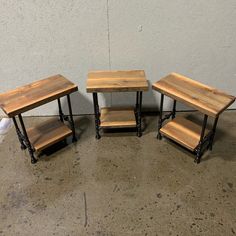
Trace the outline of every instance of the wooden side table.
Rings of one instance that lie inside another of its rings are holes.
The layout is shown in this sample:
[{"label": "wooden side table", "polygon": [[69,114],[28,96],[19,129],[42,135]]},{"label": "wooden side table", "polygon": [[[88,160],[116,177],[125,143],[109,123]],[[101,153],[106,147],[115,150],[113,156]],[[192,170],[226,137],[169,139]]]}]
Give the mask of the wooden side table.
[{"label": "wooden side table", "polygon": [[[100,136],[99,132],[100,128],[119,128],[136,127],[138,137],[141,137],[142,133],[141,128],[141,119],[142,97],[142,92],[148,90],[148,84],[143,70],[135,70],[131,71],[97,71],[88,73],[87,86],[87,93],[93,93],[93,98],[95,117],[96,134],[96,138],[99,140]],[[132,107],[126,108],[114,108],[110,107],[102,108],[100,113],[97,93],[99,92],[103,93],[110,92],[136,92],[136,105],[134,110]]]},{"label": "wooden side table", "polygon": [[[195,162],[200,163],[200,161],[204,148],[212,150],[212,147],[219,115],[235,101],[235,97],[227,94],[214,88],[205,85],[176,73],[172,73],[153,84],[152,88],[161,93],[160,110],[160,115],[158,127],[158,137],[160,140],[162,135],[163,135],[175,141],[196,154]],[[178,117],[175,118],[176,110],[176,101],[179,101],[199,111],[204,114],[204,119],[202,127],[184,118]],[[166,115],[162,118],[164,95],[174,99],[172,112]],[[207,130],[206,128],[208,117],[209,116],[214,118],[214,123],[211,130]],[[163,121],[171,118],[173,119],[163,126]]]},{"label": "wooden side table", "polygon": [[[78,90],[77,86],[59,74],[42,80],[37,81],[2,94],[0,94],[0,106],[8,117],[12,118],[14,123],[17,135],[21,145],[21,149],[25,149],[27,148],[31,157],[31,163],[35,163],[38,161],[34,156],[34,152],[40,151],[57,142],[62,140],[71,135],[73,136],[72,142],[76,141],[75,131],[70,98],[70,94]],[[21,114],[34,108],[57,99],[58,103],[60,121],[52,121],[44,123],[32,128],[26,129]],[[69,117],[64,115],[62,110],[60,98],[66,95],[69,109]],[[17,115],[21,126],[21,131],[18,125],[16,118]],[[71,130],[66,124],[65,126],[64,121],[68,121],[71,127]]]}]

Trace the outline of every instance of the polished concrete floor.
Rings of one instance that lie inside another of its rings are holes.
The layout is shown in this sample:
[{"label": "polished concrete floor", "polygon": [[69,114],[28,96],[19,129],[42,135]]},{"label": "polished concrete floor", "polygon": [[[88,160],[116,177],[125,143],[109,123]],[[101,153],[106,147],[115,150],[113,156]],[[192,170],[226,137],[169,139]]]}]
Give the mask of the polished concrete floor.
[{"label": "polished concrete floor", "polygon": [[[136,137],[134,132],[106,133],[99,141],[94,138],[94,122],[92,116],[76,117],[76,129],[79,139],[76,144],[71,144],[55,152],[41,155],[37,164],[32,165],[27,152],[20,149],[14,128],[4,137],[1,137],[0,152],[0,235],[86,235],[107,236],[120,235],[214,235],[236,235],[236,111],[227,111],[220,117],[213,151],[204,154],[201,164],[197,165],[193,162],[193,155],[177,145],[165,139],[160,141],[156,139],[156,129],[157,117],[144,117],[145,130],[141,138]],[[47,118],[25,118],[27,127]],[[179,115],[189,116],[189,113],[180,113]]]}]

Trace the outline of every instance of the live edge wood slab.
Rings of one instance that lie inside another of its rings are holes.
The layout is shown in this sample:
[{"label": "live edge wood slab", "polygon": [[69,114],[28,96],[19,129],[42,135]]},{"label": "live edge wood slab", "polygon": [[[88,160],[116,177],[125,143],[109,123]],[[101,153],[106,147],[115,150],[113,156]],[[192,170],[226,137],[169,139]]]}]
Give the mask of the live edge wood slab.
[{"label": "live edge wood slab", "polygon": [[15,89],[2,94],[0,94],[0,108],[10,117],[14,117],[14,116],[27,111],[44,104],[54,100],[65,95],[69,94],[78,90],[78,87],[74,84],[61,75],[56,75],[51,77],[37,81],[32,83]]},{"label": "live edge wood slab", "polygon": [[214,88],[193,80],[182,75],[176,73],[172,73],[153,84],[152,88],[174,99],[192,107],[200,111],[204,114],[208,115],[212,117],[216,117],[227,108],[235,101],[235,97],[227,94],[221,91]]}]

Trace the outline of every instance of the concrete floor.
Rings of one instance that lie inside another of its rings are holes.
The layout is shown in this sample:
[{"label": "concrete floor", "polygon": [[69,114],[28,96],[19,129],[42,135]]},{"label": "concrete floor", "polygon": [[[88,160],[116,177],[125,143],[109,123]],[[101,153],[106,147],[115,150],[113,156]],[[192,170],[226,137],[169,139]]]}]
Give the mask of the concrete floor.
[{"label": "concrete floor", "polygon": [[[76,144],[72,144],[48,156],[42,155],[36,165],[31,165],[28,152],[21,151],[14,129],[10,130],[0,145],[0,179],[1,183],[0,202],[0,235],[94,235],[98,236],[127,235],[228,235],[236,235],[236,229],[236,126],[236,111],[227,111],[220,118],[213,151],[205,154],[201,163],[197,166],[193,161],[193,155],[175,144],[167,140],[157,141],[156,136],[156,129],[157,117],[145,117],[146,128],[141,138],[136,137],[134,133],[110,133],[95,141],[94,132],[93,116],[75,117],[77,132],[80,138]],[[47,118],[25,118],[27,127]],[[180,113],[180,115],[189,115],[189,113]]]}]

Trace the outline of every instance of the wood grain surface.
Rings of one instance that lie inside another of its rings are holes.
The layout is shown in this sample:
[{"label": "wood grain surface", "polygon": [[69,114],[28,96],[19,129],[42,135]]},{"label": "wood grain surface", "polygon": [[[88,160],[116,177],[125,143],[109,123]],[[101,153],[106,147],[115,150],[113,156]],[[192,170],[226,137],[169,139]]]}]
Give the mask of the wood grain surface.
[{"label": "wood grain surface", "polygon": [[[200,140],[200,138],[202,127],[197,124],[192,122],[193,121],[188,120],[183,117],[176,117],[174,120],[170,121],[166,124],[160,129],[161,134],[171,139],[189,149],[192,151],[196,148]],[[205,135],[210,131],[206,129],[205,131]]]},{"label": "wood grain surface", "polygon": [[153,84],[152,88],[166,95],[200,111],[203,113],[213,117],[217,116],[233,103],[235,101],[235,97],[227,94],[221,91],[198,82],[176,73],[172,73]]},{"label": "wood grain surface", "polygon": [[18,88],[2,94],[0,94],[0,106],[6,114],[10,117],[12,117],[23,112],[30,110],[36,107],[44,104],[54,100],[65,95],[69,94],[78,90],[77,86],[65,78],[61,75],[56,75],[51,77],[37,81],[32,83]]},{"label": "wood grain surface", "polygon": [[123,92],[128,91],[126,92],[141,91],[147,91],[148,89],[148,84],[145,76],[145,72],[142,70],[134,70],[130,71],[98,71],[90,72],[88,73],[87,86],[87,91],[88,93],[97,92]]},{"label": "wood grain surface", "polygon": [[111,107],[101,108],[101,115],[100,120],[101,122],[100,127],[107,128],[118,128],[136,127],[136,121],[135,117],[134,110],[133,108],[127,108],[121,107],[123,108]]},{"label": "wood grain surface", "polygon": [[64,139],[72,134],[72,132],[66,125],[59,121],[54,119],[45,122],[35,126],[35,127],[27,129],[27,133],[30,141],[36,151],[40,151]]}]

